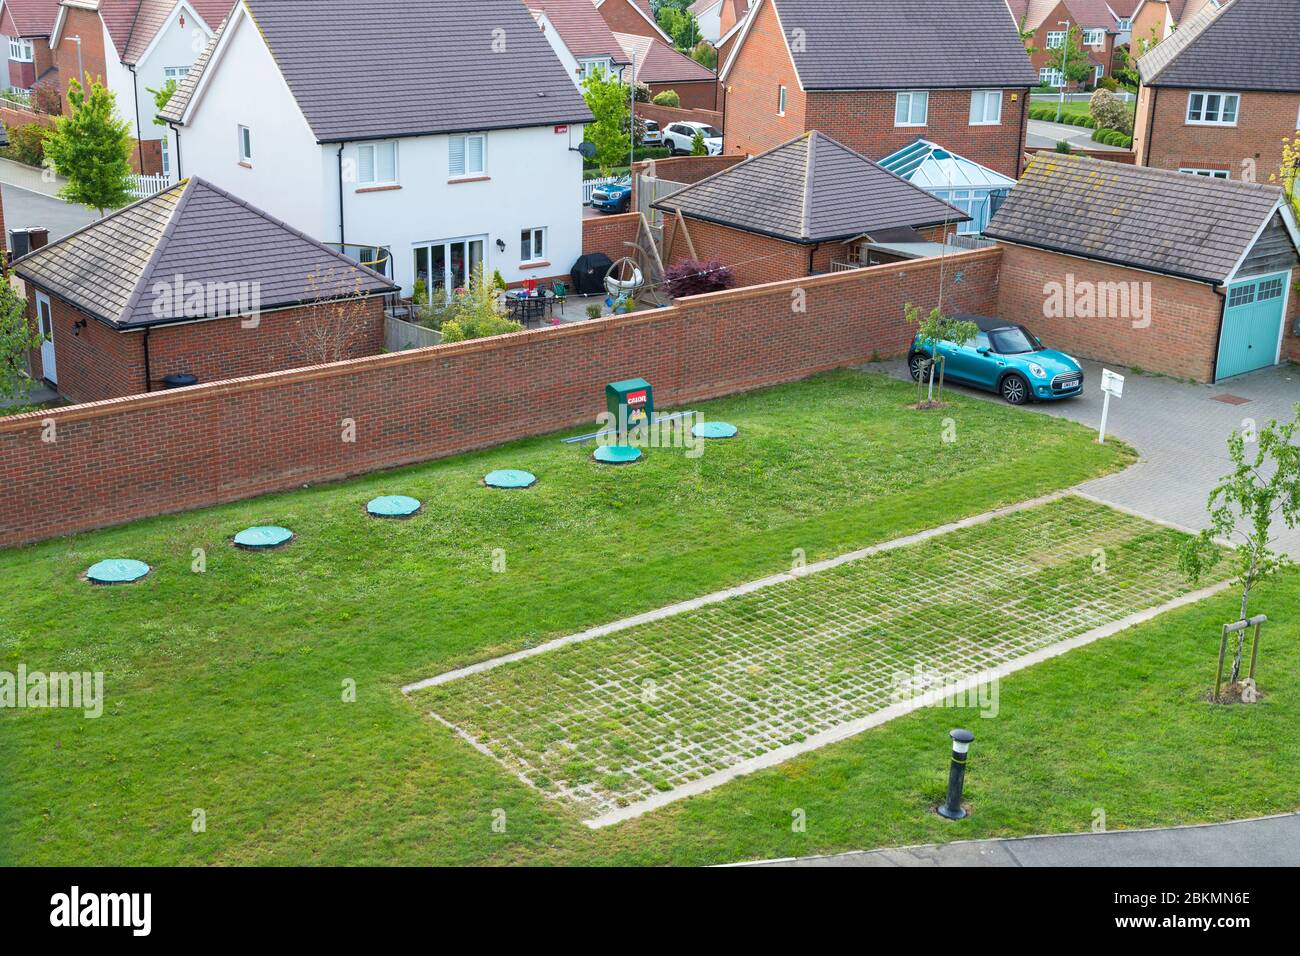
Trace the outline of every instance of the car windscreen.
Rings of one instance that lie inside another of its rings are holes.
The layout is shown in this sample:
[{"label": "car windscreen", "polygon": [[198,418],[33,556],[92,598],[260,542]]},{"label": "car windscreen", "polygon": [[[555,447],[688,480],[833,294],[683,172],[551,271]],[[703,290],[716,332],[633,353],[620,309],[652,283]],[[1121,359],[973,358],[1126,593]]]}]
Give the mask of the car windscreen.
[{"label": "car windscreen", "polygon": [[699,131],[703,134],[705,138],[720,138],[723,134],[716,129],[710,126],[704,126],[699,128]]},{"label": "car windscreen", "polygon": [[1000,354],[1019,354],[1033,352],[1039,350],[1041,346],[1028,330],[1020,326],[1016,326],[990,331],[989,335],[993,350]]}]

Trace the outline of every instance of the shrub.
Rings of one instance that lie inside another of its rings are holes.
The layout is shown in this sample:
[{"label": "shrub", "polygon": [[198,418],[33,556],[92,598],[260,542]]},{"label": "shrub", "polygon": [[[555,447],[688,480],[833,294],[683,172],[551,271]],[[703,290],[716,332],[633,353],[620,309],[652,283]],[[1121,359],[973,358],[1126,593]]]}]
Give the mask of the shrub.
[{"label": "shrub", "polygon": [[703,261],[682,259],[666,270],[665,276],[670,294],[675,298],[690,296],[732,288],[737,283],[732,269],[717,259]]},{"label": "shrub", "polygon": [[1057,142],[1055,149],[1056,152],[1065,154],[1069,154],[1073,152],[1071,144],[1066,141],[1062,140]]},{"label": "shrub", "polygon": [[45,151],[45,144],[52,132],[49,128],[38,124],[27,124],[19,127],[7,127],[9,146],[0,150],[0,156],[31,166],[40,167],[44,165]]},{"label": "shrub", "polygon": [[450,320],[443,323],[441,327],[442,341],[444,343],[458,342],[466,339],[467,337],[463,329],[457,321]]},{"label": "shrub", "polygon": [[598,304],[594,303],[588,305],[585,311],[589,319],[599,319],[602,314],[602,307]]},{"label": "shrub", "polygon": [[673,108],[680,108],[680,98],[678,93],[674,90],[665,90],[654,96],[652,100],[652,104]]},{"label": "shrub", "polygon": [[1121,131],[1126,134],[1131,132],[1132,119],[1124,103],[1110,91],[1105,89],[1098,89],[1092,95],[1089,102],[1089,112],[1097,127]]},{"label": "shrub", "polygon": [[697,130],[692,138],[691,155],[696,156],[705,156],[708,152],[708,148],[702,130]]},{"label": "shrub", "polygon": [[35,111],[52,115],[62,115],[63,100],[57,84],[46,81],[33,86],[31,97],[31,106]]},{"label": "shrub", "polygon": [[647,103],[651,102],[652,96],[650,86],[643,82],[636,82],[634,89],[634,102]]},{"label": "shrub", "polygon": [[1112,77],[1104,77],[1098,81],[1096,85],[1098,89],[1103,89],[1114,93],[1119,87],[1119,83]]}]

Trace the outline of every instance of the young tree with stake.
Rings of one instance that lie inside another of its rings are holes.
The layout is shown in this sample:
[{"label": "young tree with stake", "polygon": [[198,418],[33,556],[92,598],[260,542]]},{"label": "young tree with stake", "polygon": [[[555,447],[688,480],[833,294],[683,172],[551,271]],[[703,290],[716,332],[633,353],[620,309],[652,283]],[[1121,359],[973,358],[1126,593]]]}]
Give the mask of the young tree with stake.
[{"label": "young tree with stake", "polygon": [[102,218],[106,210],[118,208],[133,202],[130,125],[116,116],[114,95],[97,81],[92,81],[88,96],[78,80],[72,79],[69,85],[67,96],[72,115],[58,118],[54,132],[45,143],[45,153],[58,173],[69,180],[59,194],[66,201],[97,208]]}]

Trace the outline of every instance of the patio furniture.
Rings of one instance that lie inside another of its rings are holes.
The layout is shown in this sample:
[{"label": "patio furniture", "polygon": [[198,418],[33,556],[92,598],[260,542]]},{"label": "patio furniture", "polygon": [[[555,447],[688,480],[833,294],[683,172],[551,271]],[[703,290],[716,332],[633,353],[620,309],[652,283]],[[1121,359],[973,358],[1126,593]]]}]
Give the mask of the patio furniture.
[{"label": "patio furniture", "polygon": [[541,319],[548,313],[554,301],[554,293],[546,292],[533,295],[513,293],[506,298],[512,317],[527,327],[534,322],[540,323]]}]

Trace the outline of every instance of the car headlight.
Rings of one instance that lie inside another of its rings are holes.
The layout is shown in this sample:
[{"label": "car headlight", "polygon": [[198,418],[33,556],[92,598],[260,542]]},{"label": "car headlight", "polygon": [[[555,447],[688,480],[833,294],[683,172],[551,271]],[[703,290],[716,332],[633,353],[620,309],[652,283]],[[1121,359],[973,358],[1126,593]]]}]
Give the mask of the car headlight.
[{"label": "car headlight", "polygon": [[1041,366],[1035,363],[1029,363],[1028,368],[1033,376],[1039,379],[1044,379],[1048,376],[1046,370]]}]

